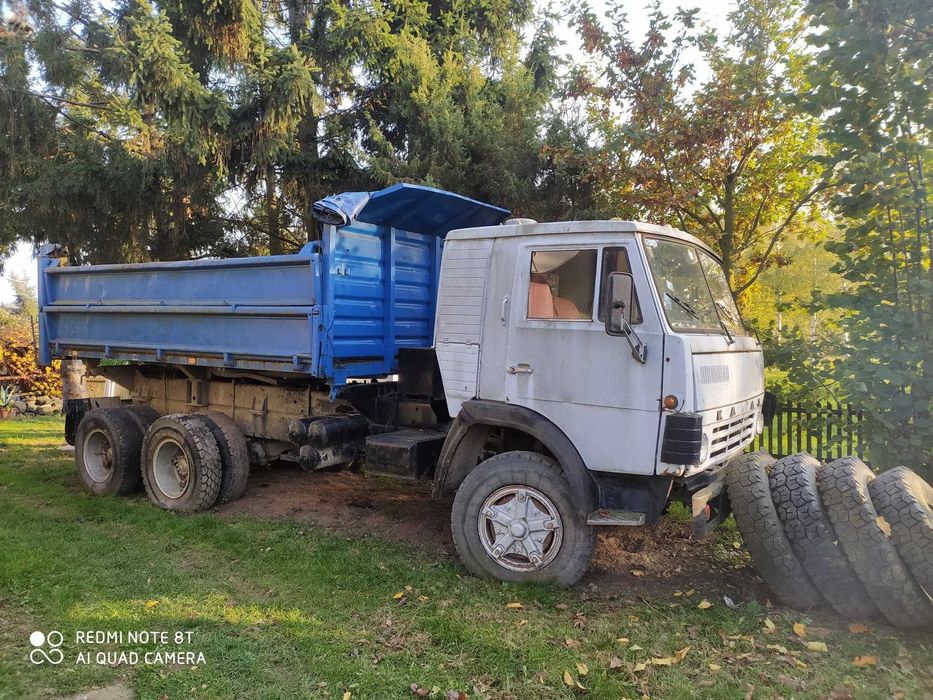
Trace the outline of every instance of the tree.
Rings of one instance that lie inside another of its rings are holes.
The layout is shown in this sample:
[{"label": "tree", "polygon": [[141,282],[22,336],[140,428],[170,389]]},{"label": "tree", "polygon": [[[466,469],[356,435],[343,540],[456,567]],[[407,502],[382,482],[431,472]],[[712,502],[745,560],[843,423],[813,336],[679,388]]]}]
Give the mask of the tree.
[{"label": "tree", "polygon": [[[801,210],[813,205],[827,185],[812,155],[818,150],[816,121],[796,109],[783,95],[805,92],[804,61],[796,45],[804,26],[797,3],[780,0],[749,0],[730,13],[731,29],[721,38],[715,30],[698,27],[696,11],[678,11],[671,19],[654,3],[647,33],[640,43],[630,36],[626,15],[617,5],[609,13],[610,27],[604,26],[592,11],[584,6],[576,20],[585,48],[596,60],[591,75],[579,78],[588,82],[592,118],[605,147],[604,188],[606,206],[619,214],[673,224],[703,238],[720,252],[732,288],[739,294],[750,288],[773,262],[781,240],[804,234],[798,223]],[[697,53],[710,72],[708,79],[698,81],[696,69],[686,58]]]},{"label": "tree", "polygon": [[849,338],[835,372],[856,400],[864,406],[870,430],[867,436],[872,459],[884,467],[902,463],[929,470],[933,464],[933,373],[931,349],[933,342],[933,228],[930,221],[933,118],[933,5],[922,0],[817,0],[807,6],[816,27],[809,40],[818,51],[809,75],[813,89],[804,105],[823,120],[824,137],[831,146],[824,162],[832,173],[837,190],[832,205],[849,223],[842,240],[829,246],[838,258],[837,269],[849,283],[846,293],[834,299],[847,314],[843,322]]}]

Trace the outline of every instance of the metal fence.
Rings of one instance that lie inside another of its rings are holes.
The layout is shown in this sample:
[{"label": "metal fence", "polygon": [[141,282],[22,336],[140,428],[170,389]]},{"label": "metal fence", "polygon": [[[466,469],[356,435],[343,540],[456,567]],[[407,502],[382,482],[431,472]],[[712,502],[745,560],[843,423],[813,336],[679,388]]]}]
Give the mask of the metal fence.
[{"label": "metal fence", "polygon": [[863,458],[862,428],[864,417],[863,410],[853,405],[829,402],[819,403],[806,407],[799,403],[779,406],[769,425],[765,425],[762,435],[757,436],[748,450],[753,451],[763,449],[778,458],[804,451],[821,460],[829,460],[844,456],[854,455]]}]

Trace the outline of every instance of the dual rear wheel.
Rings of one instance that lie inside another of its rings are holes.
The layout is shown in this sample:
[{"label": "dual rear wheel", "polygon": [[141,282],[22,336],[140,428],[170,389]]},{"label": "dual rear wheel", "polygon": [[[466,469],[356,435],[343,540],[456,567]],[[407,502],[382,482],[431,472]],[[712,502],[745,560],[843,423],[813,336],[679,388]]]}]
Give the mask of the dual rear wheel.
[{"label": "dual rear wheel", "polygon": [[159,507],[181,513],[193,513],[236,499],[245,491],[249,468],[248,450],[244,436],[231,419],[221,414],[194,415],[174,414],[161,417],[149,406],[96,409],[84,415],[78,428],[75,444],[76,464],[79,477],[86,489],[96,495],[126,495],[138,489],[141,482],[150,500]]}]

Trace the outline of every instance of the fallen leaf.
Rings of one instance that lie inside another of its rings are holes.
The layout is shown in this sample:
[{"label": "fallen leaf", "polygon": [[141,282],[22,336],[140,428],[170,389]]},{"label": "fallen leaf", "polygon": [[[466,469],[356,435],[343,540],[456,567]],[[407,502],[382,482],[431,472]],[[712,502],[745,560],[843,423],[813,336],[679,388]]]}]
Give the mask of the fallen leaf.
[{"label": "fallen leaf", "polygon": [[683,660],[691,649],[691,646],[688,645],[675,653],[674,657],[678,662]]},{"label": "fallen leaf", "polygon": [[353,694],[349,691],[345,691],[342,696],[342,700],[351,700]]},{"label": "fallen leaf", "polygon": [[796,635],[801,638],[805,638],[807,635],[807,631],[805,625],[801,623],[794,623],[793,630]]},{"label": "fallen leaf", "polygon": [[584,663],[579,662],[575,664],[579,675],[584,676],[588,675],[588,666]]},{"label": "fallen leaf", "polygon": [[781,654],[787,654],[788,652],[787,648],[782,645],[776,644],[768,644],[767,649],[776,651]]},{"label": "fallen leaf", "polygon": [[564,684],[570,687],[576,686],[574,680],[569,672],[565,670],[563,673],[563,680]]},{"label": "fallen leaf", "polygon": [[423,595],[419,595],[418,598],[419,601],[423,603],[427,601],[428,599],[428,597]]},{"label": "fallen leaf", "polygon": [[620,637],[616,640],[619,644],[624,645],[628,645],[630,641],[629,638],[625,637]]},{"label": "fallen leaf", "polygon": [[447,700],[468,700],[468,696],[465,692],[456,690],[448,690],[446,693]]},{"label": "fallen leaf", "polygon": [[769,618],[765,618],[764,623],[767,632],[771,633],[776,631],[776,625]]},{"label": "fallen leaf", "polygon": [[827,645],[823,642],[817,641],[808,641],[810,642],[805,642],[805,646],[811,651],[824,653],[828,651]]},{"label": "fallen leaf", "polygon": [[868,627],[862,623],[856,623],[850,623],[848,627],[849,632],[855,634],[864,634],[870,631]]},{"label": "fallen leaf", "polygon": [[873,666],[877,665],[877,657],[869,655],[861,655],[855,657],[852,662],[854,666],[861,667]]},{"label": "fallen leaf", "polygon": [[559,610],[564,610],[568,609],[568,605],[565,603],[560,603],[556,604],[555,608]]},{"label": "fallen leaf", "polygon": [[882,531],[886,538],[891,538],[891,526],[883,516],[879,515],[876,520],[876,522],[880,530]]},{"label": "fallen leaf", "polygon": [[729,609],[736,609],[740,606],[734,602],[729,596],[725,595],[723,597],[723,601]]},{"label": "fallen leaf", "polygon": [[683,591],[675,591],[673,594],[674,597],[679,597],[683,596]]},{"label": "fallen leaf", "polygon": [[634,644],[636,645],[632,645],[630,648],[631,651],[638,651],[642,650],[642,647],[638,646],[640,645]]},{"label": "fallen leaf", "polygon": [[420,687],[417,683],[410,683],[410,689],[413,695],[417,697],[427,697],[430,693],[429,689]]},{"label": "fallen leaf", "polygon": [[631,570],[631,572],[630,573],[634,576],[639,577],[644,576],[646,572],[642,570]]},{"label": "fallen leaf", "polygon": [[633,670],[633,671],[638,672],[643,671],[647,668],[647,664],[643,662],[639,662],[634,665]]},{"label": "fallen leaf", "polygon": [[712,672],[716,672],[720,671],[722,667],[718,664],[713,663],[709,663],[708,666],[710,671]]},{"label": "fallen leaf", "polygon": [[695,589],[690,589],[684,593],[684,596],[689,597],[693,596],[695,593],[696,592]]},{"label": "fallen leaf", "polygon": [[405,596],[405,592],[404,590],[396,593],[393,597],[395,600],[399,600]]},{"label": "fallen leaf", "polygon": [[805,663],[795,658],[794,660],[795,666],[799,669],[805,669],[809,668],[808,664]]},{"label": "fallen leaf", "polygon": [[159,601],[155,600],[148,600],[150,601],[146,601],[144,605],[145,609],[151,609],[157,606]]},{"label": "fallen leaf", "polygon": [[565,639],[565,647],[572,649],[577,649],[580,645],[579,641],[573,639]]},{"label": "fallen leaf", "polygon": [[670,666],[675,663],[675,659],[672,657],[665,657],[663,658],[653,658],[650,660],[652,665],[663,666]]},{"label": "fallen leaf", "polygon": [[704,599],[698,604],[697,608],[703,610],[710,608],[714,605],[708,601],[709,600]]},{"label": "fallen leaf", "polygon": [[618,656],[614,656],[610,659],[609,666],[610,669],[617,669],[623,666],[623,662]]},{"label": "fallen leaf", "polygon": [[510,602],[506,604],[506,608],[511,609],[523,609],[523,604],[519,602]]}]

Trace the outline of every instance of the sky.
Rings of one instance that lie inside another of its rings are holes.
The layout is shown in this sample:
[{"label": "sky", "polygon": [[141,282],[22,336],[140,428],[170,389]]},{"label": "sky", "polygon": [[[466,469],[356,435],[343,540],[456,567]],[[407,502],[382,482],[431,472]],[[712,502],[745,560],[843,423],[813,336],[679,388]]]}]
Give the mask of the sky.
[{"label": "sky", "polygon": [[[32,284],[36,283],[37,267],[30,244],[20,244],[12,256],[5,260],[3,266],[3,276],[0,280],[0,304],[10,303],[13,297],[12,288],[7,278],[10,273],[27,274]],[[700,18],[718,27],[724,27],[726,23],[726,16],[733,3],[722,0],[660,0],[661,8],[668,14],[673,14],[679,6],[700,8]],[[646,31],[648,24],[648,12],[645,8],[650,4],[648,0],[618,0],[627,11],[633,39]],[[582,57],[572,30],[566,26],[559,26],[558,35],[565,43],[564,51],[575,57]],[[606,0],[590,0],[590,7],[598,14],[602,14],[607,6]],[[541,7],[551,4],[545,0],[536,0]]]}]

